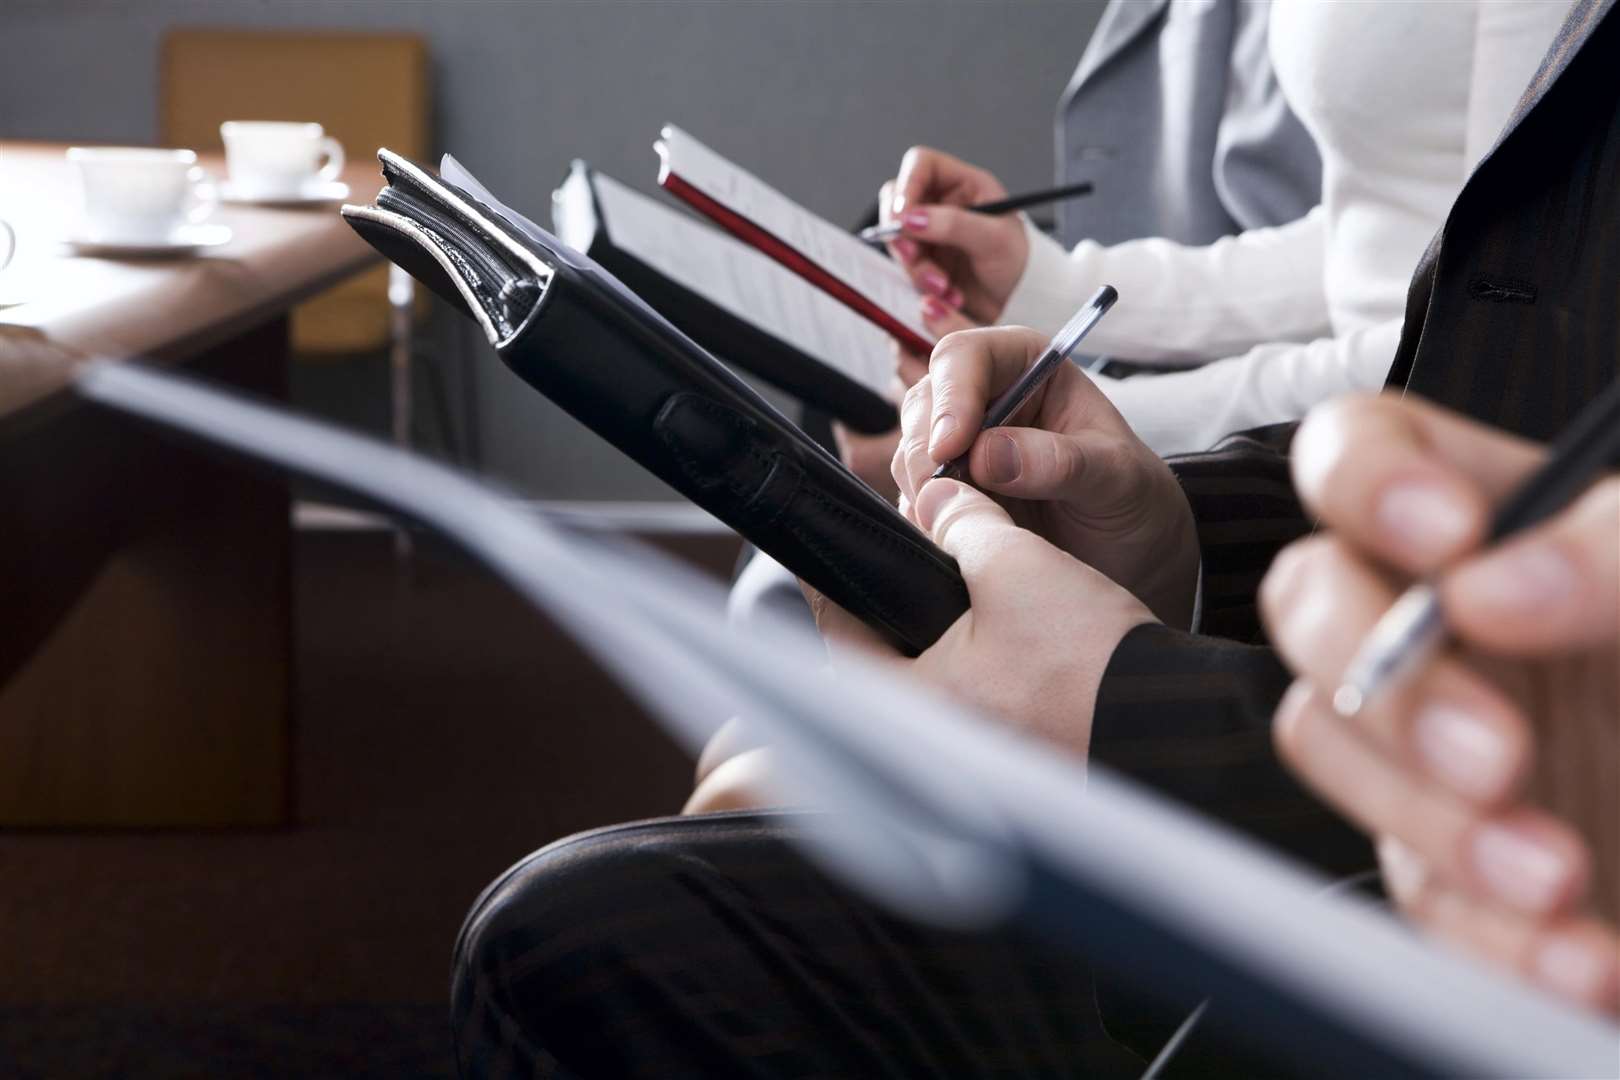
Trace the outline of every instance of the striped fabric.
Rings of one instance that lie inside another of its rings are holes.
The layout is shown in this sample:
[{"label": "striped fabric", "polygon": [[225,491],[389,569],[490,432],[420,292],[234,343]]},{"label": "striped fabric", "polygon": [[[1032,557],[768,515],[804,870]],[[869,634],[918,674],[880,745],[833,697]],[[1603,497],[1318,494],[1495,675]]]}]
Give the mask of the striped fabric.
[{"label": "striped fabric", "polygon": [[[1492,152],[1476,168],[1415,274],[1391,384],[1510,431],[1547,440],[1620,372],[1620,78],[1620,19],[1606,18],[1615,0],[1579,0]],[[1270,745],[1269,718],[1289,678],[1263,643],[1254,604],[1259,581],[1278,549],[1311,528],[1289,481],[1287,451],[1293,424],[1234,435],[1212,451],[1171,460],[1197,518],[1203,554],[1205,591],[1202,636],[1142,626],[1119,644],[1104,678],[1094,716],[1092,754],[1143,782],[1331,870],[1348,870],[1365,854],[1328,813],[1285,775]]]}]

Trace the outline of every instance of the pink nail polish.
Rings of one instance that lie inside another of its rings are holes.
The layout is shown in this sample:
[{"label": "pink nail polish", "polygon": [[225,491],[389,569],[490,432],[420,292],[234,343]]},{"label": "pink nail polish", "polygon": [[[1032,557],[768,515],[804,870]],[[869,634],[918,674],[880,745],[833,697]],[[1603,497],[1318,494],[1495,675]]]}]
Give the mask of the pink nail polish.
[{"label": "pink nail polish", "polygon": [[925,289],[936,296],[943,298],[946,294],[950,286],[949,280],[940,270],[930,268],[923,271],[920,276]]},{"label": "pink nail polish", "polygon": [[941,319],[949,315],[949,310],[944,303],[934,296],[923,297],[922,308],[925,319],[933,321]]},{"label": "pink nail polish", "polygon": [[917,210],[910,210],[901,214],[901,221],[903,226],[908,229],[923,230],[928,227],[929,217],[927,211]]},{"label": "pink nail polish", "polygon": [[893,241],[893,245],[901,260],[908,263],[915,261],[918,255],[918,247],[915,241],[902,237]]},{"label": "pink nail polish", "polygon": [[965,302],[965,295],[958,289],[953,289],[943,297],[945,303],[953,309],[960,310]]}]

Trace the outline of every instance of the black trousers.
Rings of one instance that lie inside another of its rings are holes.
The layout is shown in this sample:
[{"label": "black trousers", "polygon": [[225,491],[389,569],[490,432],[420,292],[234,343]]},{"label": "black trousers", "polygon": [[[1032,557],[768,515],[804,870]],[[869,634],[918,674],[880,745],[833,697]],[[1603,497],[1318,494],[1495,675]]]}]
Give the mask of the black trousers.
[{"label": "black trousers", "polygon": [[819,872],[786,839],[796,814],[766,813],[655,820],[612,827],[561,840],[524,860],[486,890],[469,916],[457,945],[453,978],[453,1026],[459,1065],[465,1077],[651,1078],[722,1077],[1104,1077],[1140,1075],[1146,1061],[1109,1038],[1100,1021],[1091,974],[1083,960],[1015,930],[972,934],[918,926],[876,907]]}]

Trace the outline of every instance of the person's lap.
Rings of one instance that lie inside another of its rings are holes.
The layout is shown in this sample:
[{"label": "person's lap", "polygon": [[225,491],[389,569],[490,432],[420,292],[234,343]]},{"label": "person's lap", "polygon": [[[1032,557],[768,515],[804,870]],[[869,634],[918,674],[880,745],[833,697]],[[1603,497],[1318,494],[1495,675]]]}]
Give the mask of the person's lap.
[{"label": "person's lap", "polygon": [[806,863],[788,838],[798,814],[744,813],[632,823],[567,838],[525,859],[489,888],[473,909],[457,945],[453,983],[453,1022],[463,1076],[632,1077],[1135,1076],[1145,1063],[1103,1033],[1086,963],[1012,929],[986,933],[957,933],[919,926],[875,907]]}]

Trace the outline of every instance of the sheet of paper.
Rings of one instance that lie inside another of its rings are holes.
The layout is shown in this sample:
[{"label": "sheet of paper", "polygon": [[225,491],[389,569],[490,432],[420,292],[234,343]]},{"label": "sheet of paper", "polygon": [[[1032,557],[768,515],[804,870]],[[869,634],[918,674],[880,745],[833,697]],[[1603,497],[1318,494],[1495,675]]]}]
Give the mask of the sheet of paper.
[{"label": "sheet of paper", "polygon": [[876,304],[879,308],[926,340],[935,339],[919,315],[919,295],[906,274],[894,262],[845,231],[808,210],[672,124],[662,129],[659,147],[667,167],[687,183],[765,229]]},{"label": "sheet of paper", "polygon": [[[762,253],[726,233],[600,173],[594,173],[596,204],[613,245],[712,303],[881,394],[887,394],[893,375],[892,341],[885,332]],[[571,236],[572,219],[588,210],[589,181],[583,170],[574,170],[559,194],[557,227],[563,240],[576,247],[587,238]]]},{"label": "sheet of paper", "polygon": [[[1323,1021],[1316,1065],[1338,1061],[1334,1051],[1365,1045],[1393,1048],[1423,1075],[1579,1077],[1612,1076],[1620,1028],[1420,937],[1381,908],[1341,895],[1322,895],[1325,881],[1230,830],[1091,764],[1087,767],[873,661],[842,655],[835,680],[826,677],[824,648],[813,632],[768,621],[744,634],[724,625],[717,583],[662,551],[559,530],[472,477],[373,439],[132,363],[101,363],[81,371],[78,390],[92,400],[351,491],[441,531],[566,629],[675,736],[695,751],[726,716],[742,715],[777,752],[788,803],[819,802],[844,812],[815,816],[790,833],[829,869],[916,918],[959,927],[997,925],[1010,916],[1037,911],[1054,944],[1094,948],[1098,935],[1124,938],[1149,971],[1161,955],[1179,965],[1201,956],[1236,981],[1231,990],[1259,1016],[1276,1003],[1303,1008]],[[1250,1026],[1256,1044],[1299,1048],[1298,1032]],[[1042,887],[1034,904],[1025,903],[1032,870]]]}]

